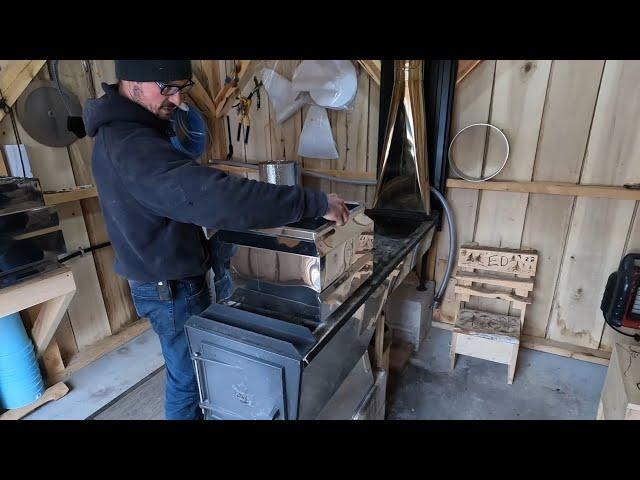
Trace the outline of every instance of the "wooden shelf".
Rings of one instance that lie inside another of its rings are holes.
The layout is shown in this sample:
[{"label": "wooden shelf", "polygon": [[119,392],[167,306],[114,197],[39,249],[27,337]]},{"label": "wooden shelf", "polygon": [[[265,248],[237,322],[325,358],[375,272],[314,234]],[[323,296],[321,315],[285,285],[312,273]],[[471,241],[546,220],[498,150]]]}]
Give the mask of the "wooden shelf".
[{"label": "wooden shelf", "polygon": [[569,183],[553,182],[534,182],[500,181],[470,182],[460,179],[448,178],[446,185],[449,188],[453,188],[528,193],[553,195],[576,196],[617,199],[630,200],[640,200],[640,190],[633,190],[618,186],[586,185],[581,185]]},{"label": "wooden shelf", "polygon": [[67,191],[63,191],[52,193],[45,193],[44,196],[45,204],[48,206],[57,205],[89,198],[93,198],[98,196],[96,188],[92,186],[85,188],[79,188]]}]

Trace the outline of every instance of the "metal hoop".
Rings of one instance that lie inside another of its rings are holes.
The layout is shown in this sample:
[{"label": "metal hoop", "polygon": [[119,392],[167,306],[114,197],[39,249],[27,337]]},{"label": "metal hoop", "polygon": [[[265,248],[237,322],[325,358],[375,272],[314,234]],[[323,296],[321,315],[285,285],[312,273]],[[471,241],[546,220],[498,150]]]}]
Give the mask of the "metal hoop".
[{"label": "metal hoop", "polygon": [[[467,126],[460,130],[453,138],[450,143],[448,151],[448,159],[452,170],[460,177],[470,182],[482,182],[491,179],[500,173],[504,168],[509,158],[510,148],[508,140],[504,133],[497,127],[491,124],[485,123],[475,123]],[[507,149],[504,160],[498,170],[490,175],[483,177],[475,178],[477,177],[471,177],[463,173],[456,165],[451,156],[452,146],[459,135],[466,130],[472,127],[476,127],[477,126],[483,126],[492,128],[500,133],[500,134],[505,141]]]}]

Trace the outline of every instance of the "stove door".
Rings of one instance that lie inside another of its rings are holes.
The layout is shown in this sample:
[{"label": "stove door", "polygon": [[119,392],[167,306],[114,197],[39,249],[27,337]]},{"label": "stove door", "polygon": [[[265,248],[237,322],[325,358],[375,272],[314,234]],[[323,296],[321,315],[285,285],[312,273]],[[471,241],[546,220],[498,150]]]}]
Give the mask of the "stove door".
[{"label": "stove door", "polygon": [[204,389],[210,397],[202,399],[202,404],[212,418],[224,420],[271,420],[287,418],[286,406],[284,401],[286,397],[284,371],[283,367],[238,351],[233,351],[221,346],[203,342],[200,358],[195,360],[200,381],[216,387]]}]

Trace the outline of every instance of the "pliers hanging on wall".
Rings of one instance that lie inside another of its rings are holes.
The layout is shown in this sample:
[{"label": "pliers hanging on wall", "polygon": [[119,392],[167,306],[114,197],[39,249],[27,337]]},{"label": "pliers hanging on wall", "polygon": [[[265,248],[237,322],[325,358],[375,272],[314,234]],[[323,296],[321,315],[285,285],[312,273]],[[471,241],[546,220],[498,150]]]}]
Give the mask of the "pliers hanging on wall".
[{"label": "pliers hanging on wall", "polygon": [[249,114],[253,96],[255,93],[257,100],[257,108],[260,109],[260,88],[264,84],[260,81],[259,83],[256,77],[253,78],[255,87],[247,97],[238,96],[238,103],[232,106],[236,109],[237,113],[240,117],[240,121],[238,125],[237,136],[237,141],[240,142],[242,129],[243,127],[245,128],[244,143],[247,144],[248,142],[250,130],[250,116]]}]

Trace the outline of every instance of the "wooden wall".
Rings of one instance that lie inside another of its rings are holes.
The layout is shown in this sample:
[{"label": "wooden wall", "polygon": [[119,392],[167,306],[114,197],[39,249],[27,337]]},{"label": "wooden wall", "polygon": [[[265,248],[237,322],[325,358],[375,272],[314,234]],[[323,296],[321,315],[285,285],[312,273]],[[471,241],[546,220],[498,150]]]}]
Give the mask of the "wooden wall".
[{"label": "wooden wall", "polygon": [[[265,90],[261,91],[262,101],[259,111],[254,100],[251,110],[251,129],[248,145],[236,140],[238,117],[234,109],[229,114],[234,161],[256,163],[262,161],[281,159],[300,161],[306,168],[332,169],[360,173],[376,173],[378,122],[379,87],[361,67],[357,65],[358,77],[358,90],[352,109],[343,111],[328,111],[330,121],[340,158],[336,160],[301,158],[297,153],[299,138],[308,106],[304,108],[282,124],[277,124]],[[304,186],[338,193],[348,200],[370,202],[373,198],[373,187],[356,186],[308,177],[303,177]],[[218,85],[223,85],[226,74],[233,66],[233,60],[222,60],[218,61],[202,60],[193,62],[195,72],[211,96],[211,78],[217,76]],[[213,158],[224,159],[227,153],[228,133],[226,123],[220,119],[214,145],[210,151]],[[290,80],[300,60],[268,60],[263,62],[265,67],[272,68]],[[243,94],[248,94],[254,82],[250,81]]]},{"label": "wooden wall", "polygon": [[[615,61],[485,60],[457,86],[452,133],[473,122],[491,122],[504,130],[512,146],[509,164],[495,180],[550,181],[612,185],[640,181],[640,61]],[[615,270],[623,253],[640,249],[640,228],[636,201],[612,199],[505,192],[452,188],[446,192],[455,212],[460,243],[475,241],[486,245],[536,248],[541,254],[534,302],[525,320],[525,334],[584,347],[597,348],[608,351],[620,336],[605,327],[599,304],[607,277]],[[255,162],[278,159],[298,160],[306,167],[375,174],[377,153],[379,86],[358,66],[358,93],[351,111],[328,111],[340,158],[334,161],[298,157],[297,148],[307,107],[279,126],[276,122],[265,91],[260,109],[252,106],[249,144],[236,142],[237,117],[234,110],[229,114],[235,162]],[[119,331],[136,319],[126,283],[112,272],[113,253],[110,248],[69,261],[80,288],[55,338],[65,359]],[[63,150],[40,145],[21,130],[34,170],[47,190],[92,183],[90,164],[91,140],[86,138]],[[107,239],[97,199],[88,199],[59,206],[64,235],[70,250]],[[62,82],[82,100],[103,94],[100,83],[115,81],[113,60],[61,61]],[[464,170],[475,175],[492,170],[502,157],[503,147],[497,136],[478,131],[462,138],[453,153]],[[194,73],[212,99],[216,95],[233,63],[229,60],[193,60]],[[356,186],[305,177],[303,184],[371,204],[373,187]],[[227,149],[226,121],[210,120],[211,137],[208,152],[209,159],[224,159]],[[447,229],[435,238],[433,275],[439,282],[447,259]],[[264,63],[290,79],[299,60],[272,60]],[[0,124],[0,143],[16,142],[7,116]],[[439,315],[442,322],[452,323],[451,287]],[[483,307],[500,312],[498,303],[484,302]],[[49,78],[45,67],[38,77]]]},{"label": "wooden wall", "polygon": [[[70,260],[66,264],[72,269],[77,287],[77,291],[57,332],[55,338],[65,365],[78,353],[121,331],[137,319],[129,294],[128,283],[113,272],[113,249],[108,247]],[[40,179],[43,190],[56,190],[93,183],[91,168],[92,140],[88,137],[78,140],[67,148],[55,148],[42,145],[29,136],[16,118],[20,139],[25,145],[34,176]],[[108,240],[97,197],[66,203],[57,206],[66,245],[69,253]],[[77,96],[83,105],[88,98],[95,97],[94,82],[99,82],[104,75],[101,61],[60,61],[60,74],[63,85]],[[8,114],[0,123],[0,145],[17,143]],[[50,80],[48,65],[45,65],[36,76],[35,80]],[[47,372],[51,375],[57,372]],[[106,71],[108,77],[109,67]]]},{"label": "wooden wall", "polygon": [[[549,181],[609,185],[640,182],[640,61],[486,60],[460,84],[456,92],[453,133],[468,124],[487,121],[503,129],[512,146],[508,165],[494,180]],[[494,246],[538,249],[540,256],[533,305],[528,309],[524,327],[525,334],[580,346],[610,351],[614,341],[628,342],[626,338],[606,327],[599,307],[607,278],[617,267],[622,256],[629,251],[640,251],[640,223],[637,201],[628,200],[473,190],[454,188],[446,192],[455,212],[460,243],[473,242]],[[485,131],[480,130],[463,138],[454,151],[456,162],[468,173],[475,175],[492,171],[504,155],[503,145],[495,134],[485,138]],[[446,263],[448,239],[445,231],[437,239],[435,278],[440,279]],[[447,290],[448,301],[443,304],[440,321],[453,322],[452,287]],[[486,302],[482,306],[497,312],[502,308],[494,302]]]}]

